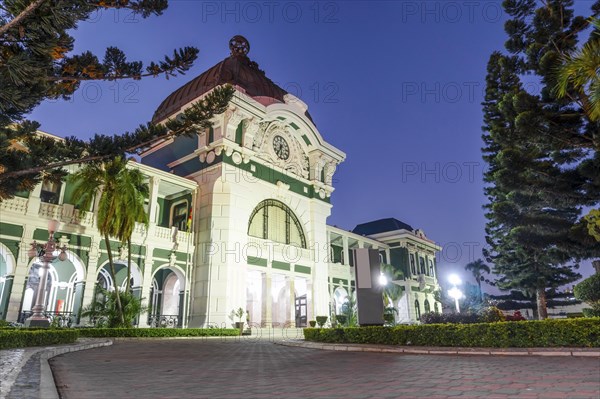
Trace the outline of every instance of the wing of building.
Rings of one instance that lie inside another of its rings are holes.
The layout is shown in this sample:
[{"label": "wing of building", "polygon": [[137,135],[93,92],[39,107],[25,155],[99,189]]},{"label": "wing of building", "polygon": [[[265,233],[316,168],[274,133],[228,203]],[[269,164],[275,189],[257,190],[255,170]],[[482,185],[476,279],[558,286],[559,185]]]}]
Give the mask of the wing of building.
[{"label": "wing of building", "polygon": [[[304,326],[317,316],[339,314],[355,287],[351,251],[355,248],[377,248],[381,262],[392,267],[400,293],[394,299],[398,322],[416,323],[421,312],[440,311],[435,254],[442,249],[422,232],[394,218],[384,219],[358,225],[352,232],[326,225],[332,209],[333,176],[338,165],[345,160],[345,154],[326,141],[309,114],[306,104],[273,83],[248,55],[249,43],[238,35],[230,41],[230,55],[168,96],[157,109],[153,119],[156,124],[172,119],[220,85],[231,84],[237,90],[226,112],[216,117],[211,129],[199,129],[194,137],[180,137],[159,143],[142,154],[141,163],[129,163],[148,178],[150,193],[147,208],[150,224],[135,226],[131,248],[133,264],[132,288],[150,307],[138,322],[140,326],[152,325],[201,327],[231,324],[230,312],[241,307],[248,311],[248,320],[256,326]],[[80,310],[94,299],[99,286],[110,290],[114,283],[107,267],[107,248],[95,225],[94,209],[77,209],[73,183],[68,180],[60,184],[45,182],[34,190],[0,203],[0,318],[21,321],[29,315],[37,297],[39,263],[25,255],[30,242],[48,240],[47,220],[55,219],[61,222],[56,240],[67,247],[67,259],[51,263],[45,306],[47,311],[61,315],[75,324],[88,322],[79,317]],[[117,262],[117,286],[126,287],[127,248],[115,241],[110,243]]]}]

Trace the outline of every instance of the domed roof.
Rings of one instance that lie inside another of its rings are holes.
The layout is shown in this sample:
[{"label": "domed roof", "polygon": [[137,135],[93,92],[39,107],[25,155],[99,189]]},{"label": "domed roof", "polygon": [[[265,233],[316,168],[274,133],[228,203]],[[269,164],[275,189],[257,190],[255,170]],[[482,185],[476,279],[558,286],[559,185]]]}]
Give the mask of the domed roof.
[{"label": "domed roof", "polygon": [[[209,69],[169,95],[160,105],[154,114],[152,121],[156,123],[161,121],[179,111],[181,107],[219,85],[227,84],[236,85],[244,89],[247,95],[257,99],[261,103],[281,103],[285,102],[283,97],[288,93],[269,79],[259,67],[257,63],[249,59],[248,54],[250,47],[249,42],[242,36],[233,36],[229,43],[231,55]],[[310,115],[306,111],[305,115],[310,119]]]}]

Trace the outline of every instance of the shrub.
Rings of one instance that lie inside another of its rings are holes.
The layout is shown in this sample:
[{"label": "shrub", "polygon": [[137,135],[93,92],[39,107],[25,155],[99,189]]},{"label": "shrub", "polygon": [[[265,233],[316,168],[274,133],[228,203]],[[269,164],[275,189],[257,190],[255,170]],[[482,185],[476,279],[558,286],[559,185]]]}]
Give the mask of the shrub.
[{"label": "shrub", "polygon": [[334,343],[358,343],[400,345],[468,347],[600,347],[600,319],[585,319],[550,319],[539,321],[502,322],[470,324],[450,324],[406,325],[394,327],[369,327],[334,329],[312,328],[304,329],[305,340],[312,341]]},{"label": "shrub", "polygon": [[116,292],[100,289],[100,298],[96,298],[92,303],[81,310],[81,316],[96,320],[97,327],[131,327],[135,318],[139,316],[139,314],[147,309],[141,305],[141,299],[137,298],[133,293],[119,291],[119,295],[123,311],[123,316],[125,325],[122,325],[120,314],[117,307]]},{"label": "shrub", "polygon": [[479,322],[488,322],[486,323],[505,321],[505,317],[501,311],[497,307],[491,306],[482,309],[479,313]]},{"label": "shrub", "polygon": [[600,306],[597,307],[589,308],[582,309],[583,315],[585,317],[600,317]]},{"label": "shrub", "polygon": [[347,316],[345,315],[336,315],[336,320],[339,324],[344,325],[345,325],[347,320]]},{"label": "shrub", "polygon": [[449,313],[445,314],[441,313],[430,312],[422,314],[420,319],[421,323],[426,324],[437,324],[452,323],[469,324],[476,323],[480,322],[480,317],[478,314],[469,312],[461,313]]},{"label": "shrub", "polygon": [[517,310],[512,314],[514,315],[506,315],[504,316],[506,321],[522,321],[526,320],[522,315],[520,311],[518,310]]},{"label": "shrub", "polygon": [[422,324],[440,324],[449,323],[466,324],[483,323],[504,321],[505,317],[499,309],[495,307],[487,307],[482,309],[477,313],[470,312],[458,313],[449,313],[445,314],[432,312],[422,314],[420,320]]},{"label": "shrub", "polygon": [[21,348],[21,347],[40,346],[66,344],[75,342],[79,336],[78,331],[73,329],[7,329],[0,329],[0,349]]},{"label": "shrub", "polygon": [[108,337],[106,338],[131,337],[197,337],[220,336],[238,336],[240,332],[239,329],[211,328],[191,328],[185,329],[163,328],[83,328],[78,330],[81,337],[99,338]]},{"label": "shrub", "polygon": [[317,327],[316,326],[316,322],[315,320],[311,320],[310,322],[309,320],[309,324],[311,328]]},{"label": "shrub", "polygon": [[587,309],[588,313],[584,311],[584,316],[589,317],[600,316],[600,274],[595,274],[581,282],[574,287],[574,295],[577,299],[587,303],[592,306],[592,309]]},{"label": "shrub", "polygon": [[316,321],[320,328],[322,328],[325,324],[327,321],[328,317],[326,316],[316,316]]}]

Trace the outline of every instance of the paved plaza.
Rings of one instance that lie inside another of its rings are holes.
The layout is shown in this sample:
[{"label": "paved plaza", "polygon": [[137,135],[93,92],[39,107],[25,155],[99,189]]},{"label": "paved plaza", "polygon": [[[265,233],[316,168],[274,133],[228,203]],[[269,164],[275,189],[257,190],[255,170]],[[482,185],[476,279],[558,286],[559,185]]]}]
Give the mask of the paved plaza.
[{"label": "paved plaza", "polygon": [[112,346],[61,355],[49,360],[62,399],[111,398],[212,398],[219,399],[236,398],[471,398],[501,399],[506,398],[583,398],[596,399],[600,397],[600,360],[596,358],[517,356],[486,356],[414,355],[329,351],[281,346],[267,341],[213,340],[145,340],[117,341]]}]

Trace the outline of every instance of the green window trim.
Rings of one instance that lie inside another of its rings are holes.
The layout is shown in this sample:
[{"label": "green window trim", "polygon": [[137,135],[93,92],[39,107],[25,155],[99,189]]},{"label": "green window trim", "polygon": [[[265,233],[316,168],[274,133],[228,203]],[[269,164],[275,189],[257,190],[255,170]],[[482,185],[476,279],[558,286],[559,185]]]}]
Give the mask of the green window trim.
[{"label": "green window trim", "polygon": [[[306,249],[307,245],[304,231],[299,220],[292,211],[292,210],[280,201],[271,199],[261,202],[254,210],[249,218],[248,229],[248,235],[263,239],[272,239],[269,235],[269,208],[279,208],[285,212],[285,242],[280,242],[287,245],[293,244],[291,241],[291,232],[292,226],[297,229],[300,240],[300,246]],[[256,218],[261,210],[262,212],[262,235],[252,235],[250,230],[255,216]]]}]

